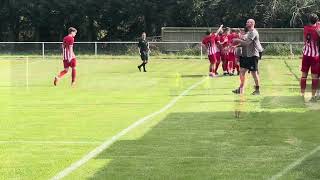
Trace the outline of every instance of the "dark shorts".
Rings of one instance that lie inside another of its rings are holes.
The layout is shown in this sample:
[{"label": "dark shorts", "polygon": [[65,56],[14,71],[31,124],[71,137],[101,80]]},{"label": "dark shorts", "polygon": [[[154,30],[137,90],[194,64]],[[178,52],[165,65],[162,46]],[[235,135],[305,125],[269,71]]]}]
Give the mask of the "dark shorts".
[{"label": "dark shorts", "polygon": [[148,61],[149,60],[149,56],[147,52],[141,52],[141,60],[144,61]]},{"label": "dark shorts", "polygon": [[253,56],[255,57],[240,57],[240,67],[243,68],[248,69],[250,71],[255,72],[253,71],[258,71],[258,63],[259,57]]}]

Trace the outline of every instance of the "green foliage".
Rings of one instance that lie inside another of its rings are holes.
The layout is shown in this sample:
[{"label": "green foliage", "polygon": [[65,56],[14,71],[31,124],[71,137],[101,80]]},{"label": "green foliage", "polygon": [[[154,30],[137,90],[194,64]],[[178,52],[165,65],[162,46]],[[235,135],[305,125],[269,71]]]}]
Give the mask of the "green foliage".
[{"label": "green foliage", "polygon": [[301,1],[291,0],[252,0],[248,1],[240,0],[211,0],[207,1],[203,0],[168,0],[164,1],[156,0],[151,0],[147,1],[143,0],[73,0],[36,0],[32,1],[22,0],[2,0],[0,4],[0,41],[60,41],[66,33],[66,29],[71,25],[79,29],[78,41],[98,41],[135,40],[143,30],[150,36],[160,35],[161,27],[170,26],[179,26],[194,27],[205,26],[205,27],[223,24],[227,26],[239,27],[243,27],[247,18],[255,18],[258,27],[301,27],[306,21],[305,15],[311,12],[320,12],[319,4],[320,0],[305,0]]},{"label": "green foliage", "polygon": [[[268,55],[279,56],[290,56],[291,54],[290,45],[288,44],[269,44],[264,47],[264,54]],[[295,55],[300,55],[302,51],[302,45],[292,45],[292,53]]]}]

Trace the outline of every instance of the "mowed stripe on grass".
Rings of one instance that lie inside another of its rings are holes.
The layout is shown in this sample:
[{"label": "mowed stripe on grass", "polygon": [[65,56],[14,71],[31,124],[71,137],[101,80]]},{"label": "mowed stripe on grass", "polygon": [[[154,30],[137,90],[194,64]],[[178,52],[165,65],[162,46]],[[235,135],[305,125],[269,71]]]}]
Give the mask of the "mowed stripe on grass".
[{"label": "mowed stripe on grass", "polygon": [[[317,112],[309,110],[298,96],[298,84],[282,60],[266,60],[261,63],[262,95],[258,97],[245,96],[243,99],[231,94],[231,90],[237,87],[238,81],[237,77],[224,77],[206,80],[202,85],[191,91],[169,111],[138,128],[116,142],[107,150],[71,174],[66,179],[197,179],[268,179],[296,160],[309,152],[317,146],[319,125],[315,118]],[[138,61],[124,60],[100,60],[94,63],[87,59],[79,64],[79,79],[77,88],[71,90],[69,79],[64,79],[56,89],[51,87],[51,80],[62,64],[58,61],[48,61],[32,64],[31,68],[30,83],[31,88],[27,91],[23,88],[24,74],[23,68],[12,70],[14,76],[10,77],[16,86],[11,88],[10,119],[1,122],[1,140],[58,141],[103,141],[125,128],[141,117],[156,111],[185,89],[201,79],[207,70],[207,62],[187,60],[167,61],[155,61],[150,64],[150,73],[138,73],[136,67]],[[1,175],[5,178],[40,179],[49,178],[96,147],[96,145],[80,145],[64,144],[60,145],[46,144],[38,145],[22,144],[0,144],[4,161],[1,165]],[[307,163],[303,162],[287,174],[290,178],[309,177],[308,173],[312,172],[314,177],[318,176],[316,162],[308,159]],[[253,82],[249,77],[247,91],[249,95]],[[240,111],[240,120],[234,117],[235,111]],[[181,74],[181,84],[177,82],[177,72]],[[290,65],[294,67],[298,65],[299,61],[292,61]],[[74,94],[66,97],[65,94]],[[317,153],[311,157],[317,157]]]}]

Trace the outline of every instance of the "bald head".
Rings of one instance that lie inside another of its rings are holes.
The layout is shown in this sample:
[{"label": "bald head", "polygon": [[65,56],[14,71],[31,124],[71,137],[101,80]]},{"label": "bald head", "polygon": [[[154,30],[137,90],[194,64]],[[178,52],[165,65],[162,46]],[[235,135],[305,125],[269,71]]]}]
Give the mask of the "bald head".
[{"label": "bald head", "polygon": [[255,27],[255,20],[253,19],[248,19],[246,23],[246,27],[249,29],[254,29]]}]

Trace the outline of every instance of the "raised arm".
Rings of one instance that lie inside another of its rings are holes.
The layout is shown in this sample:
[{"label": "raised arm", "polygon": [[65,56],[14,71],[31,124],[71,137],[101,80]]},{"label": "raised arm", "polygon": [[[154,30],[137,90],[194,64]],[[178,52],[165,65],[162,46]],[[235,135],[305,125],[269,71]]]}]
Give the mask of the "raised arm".
[{"label": "raised arm", "polygon": [[220,26],[216,32],[215,35],[216,35],[222,30],[223,26],[224,25],[220,25]]}]

